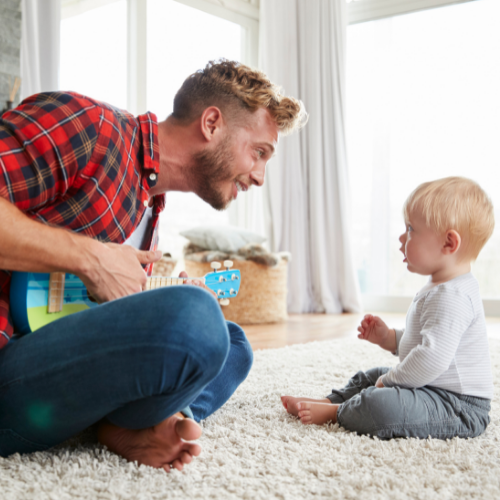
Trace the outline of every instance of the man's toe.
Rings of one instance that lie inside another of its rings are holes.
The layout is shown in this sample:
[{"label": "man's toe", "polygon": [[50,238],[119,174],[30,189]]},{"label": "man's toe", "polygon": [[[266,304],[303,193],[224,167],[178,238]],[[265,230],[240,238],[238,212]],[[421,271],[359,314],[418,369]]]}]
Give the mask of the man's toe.
[{"label": "man's toe", "polygon": [[183,464],[190,464],[193,458],[191,454],[185,451],[183,451],[180,456],[179,459]]},{"label": "man's toe", "polygon": [[188,441],[192,441],[197,439],[202,435],[202,430],[198,423],[193,420],[189,418],[180,419],[176,422],[175,427],[176,434],[182,439]]},{"label": "man's toe", "polygon": [[174,468],[180,471],[184,470],[183,469],[183,464],[180,459],[177,459],[172,462],[172,468]]},{"label": "man's toe", "polygon": [[185,451],[192,456],[196,457],[200,455],[201,451],[202,450],[200,445],[195,443],[190,443],[185,445],[184,450]]}]

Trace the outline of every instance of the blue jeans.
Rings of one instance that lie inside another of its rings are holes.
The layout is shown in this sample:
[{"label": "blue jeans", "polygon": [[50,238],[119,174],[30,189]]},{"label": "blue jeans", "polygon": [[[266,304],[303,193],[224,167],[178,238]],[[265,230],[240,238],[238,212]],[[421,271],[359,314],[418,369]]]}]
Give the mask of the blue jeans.
[{"label": "blue jeans", "polygon": [[404,437],[450,439],[454,437],[476,437],[483,433],[489,423],[490,400],[456,393],[429,386],[411,389],[397,387],[387,388],[374,388],[378,379],[391,368],[379,367],[364,372],[360,371],[354,375],[342,390],[334,390],[327,398],[334,404],[339,404],[337,419],[340,426],[348,430],[385,439]]},{"label": "blue jeans", "polygon": [[223,405],[246,377],[252,365],[253,353],[243,331],[238,325],[225,321],[217,301],[207,292],[199,287],[179,286],[145,292],[114,301],[58,320],[28,335],[14,338],[0,352],[0,456],[46,449],[63,441],[105,417],[112,423],[123,428],[140,429],[155,425],[179,411],[191,412],[196,421],[204,419]]}]

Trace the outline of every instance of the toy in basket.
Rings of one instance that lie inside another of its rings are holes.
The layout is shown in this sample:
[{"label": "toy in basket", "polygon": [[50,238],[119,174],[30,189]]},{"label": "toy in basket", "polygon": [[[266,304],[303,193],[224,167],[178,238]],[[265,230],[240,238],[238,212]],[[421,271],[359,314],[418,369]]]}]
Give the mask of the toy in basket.
[{"label": "toy in basket", "polygon": [[[77,276],[67,273],[35,273],[13,272],[10,290],[10,308],[15,330],[24,334],[32,332],[60,318],[99,305],[89,294],[84,284]],[[213,271],[200,278],[187,277],[183,278],[151,277],[147,280],[146,291],[167,286],[181,285],[195,279],[201,281],[209,288],[216,293],[221,305],[229,305],[229,298],[237,297],[240,287],[241,277],[239,269],[230,270],[234,263],[228,260],[224,262],[225,271],[218,271],[221,267],[221,262],[212,262],[211,267]]]}]

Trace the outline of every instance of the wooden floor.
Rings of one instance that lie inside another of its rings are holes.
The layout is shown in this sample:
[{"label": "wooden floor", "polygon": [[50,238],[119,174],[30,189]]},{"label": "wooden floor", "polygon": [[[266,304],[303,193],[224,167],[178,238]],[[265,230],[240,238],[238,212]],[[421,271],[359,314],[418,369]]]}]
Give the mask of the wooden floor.
[{"label": "wooden floor", "polygon": [[[320,314],[296,314],[290,315],[287,321],[282,323],[258,325],[242,325],[252,346],[253,350],[282,347],[300,343],[349,337],[355,338],[357,334],[357,329],[363,314],[345,314],[336,315]],[[405,314],[389,313],[377,313],[390,327],[401,328],[405,326]],[[487,318],[489,337],[500,338],[500,317]]]}]

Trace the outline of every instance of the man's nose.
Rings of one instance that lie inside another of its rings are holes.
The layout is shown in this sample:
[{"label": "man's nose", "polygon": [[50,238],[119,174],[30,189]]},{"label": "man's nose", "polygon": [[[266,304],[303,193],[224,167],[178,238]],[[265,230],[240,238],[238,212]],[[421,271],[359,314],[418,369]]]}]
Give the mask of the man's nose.
[{"label": "man's nose", "polygon": [[264,184],[265,174],[266,165],[262,165],[258,165],[251,171],[250,176],[251,179],[254,184],[260,187]]}]

